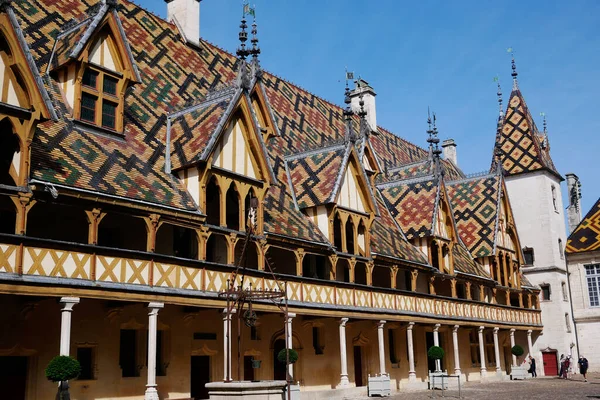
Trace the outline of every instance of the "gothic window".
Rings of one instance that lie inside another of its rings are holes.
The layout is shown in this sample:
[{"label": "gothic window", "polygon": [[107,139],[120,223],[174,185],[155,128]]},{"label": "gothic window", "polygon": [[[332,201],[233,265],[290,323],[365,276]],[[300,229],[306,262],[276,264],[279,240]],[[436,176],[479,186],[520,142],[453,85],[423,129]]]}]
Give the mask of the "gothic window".
[{"label": "gothic window", "polygon": [[529,247],[525,247],[523,250],[525,265],[532,266],[534,262],[534,249]]},{"label": "gothic window", "polygon": [[333,233],[334,239],[334,245],[337,251],[342,251],[342,223],[338,213],[337,215],[337,212],[334,221],[334,229]]},{"label": "gothic window", "polygon": [[234,184],[232,183],[226,194],[226,226],[233,230],[240,231],[240,204],[239,195]]},{"label": "gothic window", "polygon": [[590,265],[585,265],[586,274],[590,307],[596,307],[600,306],[600,297],[599,293],[600,281],[600,264],[594,264]]},{"label": "gothic window", "polygon": [[354,228],[354,225],[350,217],[348,219],[345,226],[346,240],[346,249],[347,253],[354,254],[355,254]]},{"label": "gothic window", "polygon": [[554,185],[552,185],[551,188],[552,197],[553,207],[555,212],[558,212],[557,203],[557,198],[556,189]]},{"label": "gothic window", "polygon": [[541,289],[542,300],[547,301],[548,301],[552,298],[550,298],[551,294],[550,285],[548,284],[544,284],[546,285],[540,285]]},{"label": "gothic window", "polygon": [[220,206],[221,208],[220,191],[216,177],[213,176],[210,180],[206,188],[206,205],[207,223],[211,225],[220,226]]}]

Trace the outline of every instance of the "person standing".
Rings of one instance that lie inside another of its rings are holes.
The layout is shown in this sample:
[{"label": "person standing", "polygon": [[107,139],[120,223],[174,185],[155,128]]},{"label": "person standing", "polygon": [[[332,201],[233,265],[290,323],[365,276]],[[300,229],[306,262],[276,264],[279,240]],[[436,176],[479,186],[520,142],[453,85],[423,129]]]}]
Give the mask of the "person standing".
[{"label": "person standing", "polygon": [[564,370],[565,358],[563,354],[561,354],[560,359],[560,366],[559,377],[562,378],[563,378]]},{"label": "person standing", "polygon": [[587,378],[586,376],[588,368],[588,360],[584,357],[581,354],[578,361],[580,372],[583,376],[584,377],[584,381],[587,382]]},{"label": "person standing", "polygon": [[529,370],[532,375],[532,377],[537,377],[536,368],[536,363],[535,359],[531,356],[529,356],[530,366]]}]

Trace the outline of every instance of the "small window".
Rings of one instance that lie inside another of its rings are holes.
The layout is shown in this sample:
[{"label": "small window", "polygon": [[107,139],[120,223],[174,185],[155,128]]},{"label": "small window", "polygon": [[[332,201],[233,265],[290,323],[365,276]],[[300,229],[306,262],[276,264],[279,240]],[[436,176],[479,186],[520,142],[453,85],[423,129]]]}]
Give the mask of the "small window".
[{"label": "small window", "polygon": [[599,285],[600,287],[600,264],[594,264],[590,265],[585,265],[586,274],[590,307],[596,307],[600,306]]},{"label": "small window", "polygon": [[102,106],[102,126],[114,130],[116,125],[116,118],[117,104],[107,101],[105,101]]},{"label": "small window", "polygon": [[541,285],[541,288],[542,300],[547,301],[551,300],[550,299],[551,292],[550,289],[550,285]]},{"label": "small window", "polygon": [[556,189],[554,185],[551,186],[552,197],[553,207],[555,212],[558,212],[557,203],[557,198]]},{"label": "small window", "polygon": [[316,326],[312,328],[313,347],[316,355],[322,355],[324,352],[324,347],[321,343],[321,328]]},{"label": "small window", "polygon": [[394,336],[395,330],[393,329],[388,329],[388,335],[389,347],[388,345],[390,363],[395,364],[399,363],[398,356],[397,358],[396,351],[396,347],[395,334]]},{"label": "small window", "polygon": [[564,251],[562,241],[561,239],[558,239],[558,243],[559,253],[561,259],[564,259]]},{"label": "small window", "polygon": [[251,340],[256,341],[260,340],[260,339],[257,327],[255,326],[251,326],[250,329],[250,336]]},{"label": "small window", "polygon": [[99,70],[87,67],[83,75],[80,88],[81,90],[81,101],[79,111],[79,119],[81,120],[113,131],[121,129],[119,122],[119,117],[118,112],[120,103],[122,100],[118,95],[118,90],[120,81],[105,70]]},{"label": "small window", "polygon": [[568,297],[566,284],[567,283],[563,282],[561,284],[563,299],[564,301],[568,301]]},{"label": "small window", "polygon": [[80,116],[82,120],[94,123],[95,121],[96,107],[97,97],[87,93],[83,93],[81,101],[81,114]]},{"label": "small window", "polygon": [[91,380],[95,379],[94,373],[95,367],[95,347],[78,347],[76,356],[79,363],[81,367],[81,372],[79,375],[78,380]]},{"label": "small window", "polygon": [[571,331],[571,327],[569,314],[567,313],[565,313],[565,320],[566,332],[570,333]]},{"label": "small window", "polygon": [[525,247],[523,250],[525,265],[532,266],[534,263],[534,249],[529,247]]},{"label": "small window", "polygon": [[118,80],[112,77],[106,76],[104,77],[103,86],[103,92],[111,95],[116,96],[117,92],[117,88]]}]

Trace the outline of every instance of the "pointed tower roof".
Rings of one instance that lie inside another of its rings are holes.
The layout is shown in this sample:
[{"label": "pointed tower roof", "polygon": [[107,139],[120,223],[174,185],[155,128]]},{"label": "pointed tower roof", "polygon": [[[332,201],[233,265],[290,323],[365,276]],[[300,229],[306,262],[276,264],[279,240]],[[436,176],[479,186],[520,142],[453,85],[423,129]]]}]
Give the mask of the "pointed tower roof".
[{"label": "pointed tower roof", "polygon": [[[533,119],[518,85],[516,68],[513,57],[512,64],[513,86],[501,127],[498,131],[496,136],[495,149],[499,149],[499,155],[505,175],[509,176],[541,170],[547,170],[562,180],[564,180],[556,169],[549,153],[549,147],[544,145],[541,139],[543,135],[538,129]],[[496,169],[497,155],[493,154],[492,170]]]}]

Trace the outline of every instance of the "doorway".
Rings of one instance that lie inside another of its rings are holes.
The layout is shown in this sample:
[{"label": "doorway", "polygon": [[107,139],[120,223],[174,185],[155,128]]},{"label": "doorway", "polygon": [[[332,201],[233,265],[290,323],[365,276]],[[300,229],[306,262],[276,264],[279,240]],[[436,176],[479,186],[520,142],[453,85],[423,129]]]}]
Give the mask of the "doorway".
[{"label": "doorway", "polygon": [[359,387],[364,386],[362,366],[362,347],[360,346],[354,346],[354,365],[355,381],[356,387]]},{"label": "doorway", "polygon": [[273,358],[274,380],[286,380],[286,366],[285,362],[281,363],[278,359],[278,355],[280,351],[286,348],[286,344],[284,339],[277,339],[274,343]]},{"label": "doorway", "polygon": [[191,356],[191,384],[190,395],[193,400],[208,399],[208,391],[205,385],[210,382],[210,356]]},{"label": "doorway", "polygon": [[28,358],[20,356],[7,356],[5,357],[0,357],[0,383],[3,393],[3,398],[14,400],[25,400],[26,396],[26,393]]},{"label": "doorway", "polygon": [[244,380],[247,381],[253,381],[255,380],[254,373],[254,369],[252,365],[253,356],[244,356]]},{"label": "doorway", "polygon": [[542,352],[543,359],[544,375],[547,376],[558,376],[558,362],[556,350],[552,352]]}]

